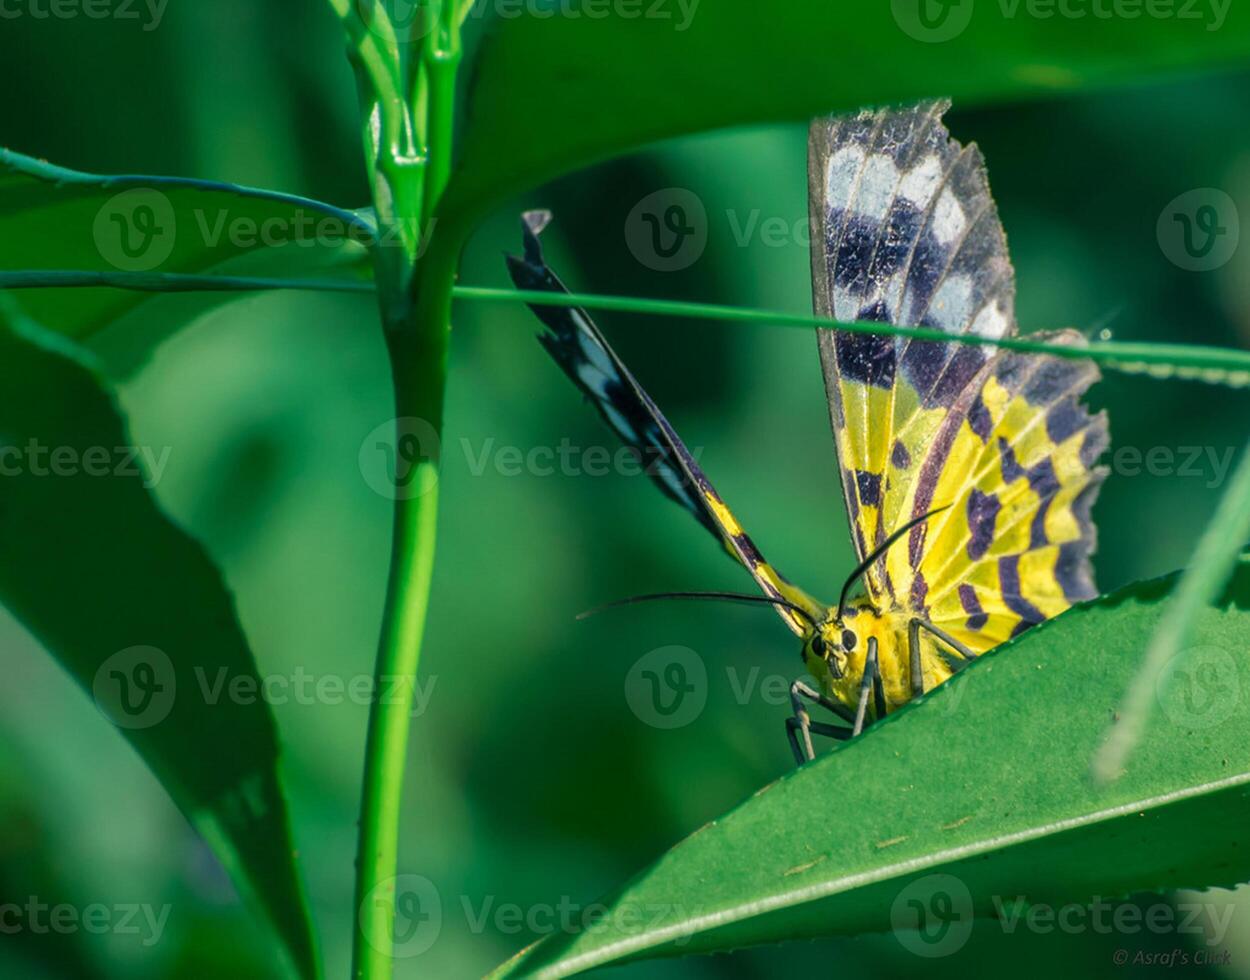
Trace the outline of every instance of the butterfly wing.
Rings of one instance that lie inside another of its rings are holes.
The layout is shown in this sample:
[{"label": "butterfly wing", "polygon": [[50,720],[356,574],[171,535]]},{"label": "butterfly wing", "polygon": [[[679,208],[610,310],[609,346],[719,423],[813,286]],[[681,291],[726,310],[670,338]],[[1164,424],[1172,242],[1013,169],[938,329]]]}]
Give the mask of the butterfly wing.
[{"label": "butterfly wing", "polygon": [[[905,522],[944,505],[949,509],[919,525],[864,574],[869,595],[876,606],[911,610],[955,632],[980,651],[1094,593],[1088,558],[1095,541],[1089,510],[1103,474],[1091,466],[1107,442],[1105,417],[1088,415],[1078,397],[1098,375],[1091,365],[1046,356],[1001,354],[991,346],[908,339],[821,329],[818,342],[853,539],[861,559]],[[937,101],[813,123],[809,147],[814,309],[829,318],[924,326],[997,339],[1014,334],[1014,275],[979,149],[952,141],[940,118],[949,103]],[[1077,344],[1079,336],[1067,332],[1056,341]]]},{"label": "butterfly wing", "polygon": [[[646,463],[646,470],[663,494],[684,507],[723,544],[727,551],[747,569],[766,596],[795,604],[818,622],[824,617],[824,606],[788,582],[767,562],[720,497],[671,425],[618,357],[583,308],[529,304],[549,331],[538,338],[557,364],[594,405],[606,423]],[[551,218],[549,212],[531,211],[522,215],[523,257],[507,256],[507,265],[517,288],[567,294],[567,289],[546,264],[538,236]],[[792,610],[775,606],[782,619],[798,636],[807,632],[807,623]]]},{"label": "butterfly wing", "polygon": [[[1093,465],[1108,443],[1106,414],[1091,415],[1080,402],[1080,396],[1099,376],[1092,362],[1001,352],[991,358],[938,431],[918,478],[913,507],[925,514],[935,500],[953,500],[956,506],[930,519],[925,534],[888,558],[897,577],[911,577],[911,592],[928,619],[976,650],[999,643],[1066,609],[1071,603],[1097,595],[1088,558],[1097,542],[1090,511],[1106,471]],[[1085,339],[1073,330],[1044,336],[1055,344],[1083,344]]]}]

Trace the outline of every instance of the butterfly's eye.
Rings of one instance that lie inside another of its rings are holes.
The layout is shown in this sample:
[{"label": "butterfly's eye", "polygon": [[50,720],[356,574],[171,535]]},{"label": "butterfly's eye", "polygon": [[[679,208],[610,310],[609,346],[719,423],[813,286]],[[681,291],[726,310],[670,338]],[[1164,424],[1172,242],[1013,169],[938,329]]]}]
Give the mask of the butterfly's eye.
[{"label": "butterfly's eye", "polygon": [[849,651],[855,648],[857,641],[857,636],[851,629],[844,629],[841,636],[841,644],[844,649]]},{"label": "butterfly's eye", "polygon": [[826,645],[822,636],[818,632],[813,638],[810,645],[812,652],[818,657],[823,658],[826,653]]}]

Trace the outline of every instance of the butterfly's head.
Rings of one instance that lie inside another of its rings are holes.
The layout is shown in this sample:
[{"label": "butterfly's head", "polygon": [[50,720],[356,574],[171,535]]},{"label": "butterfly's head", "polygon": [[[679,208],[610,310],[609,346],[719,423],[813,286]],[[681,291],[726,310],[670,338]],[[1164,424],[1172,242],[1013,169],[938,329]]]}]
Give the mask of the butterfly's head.
[{"label": "butterfly's head", "polygon": [[839,680],[846,674],[852,651],[856,650],[861,641],[855,631],[843,622],[831,618],[826,620],[818,626],[806,637],[803,652],[804,660],[812,674],[819,678],[826,673],[831,680]]}]

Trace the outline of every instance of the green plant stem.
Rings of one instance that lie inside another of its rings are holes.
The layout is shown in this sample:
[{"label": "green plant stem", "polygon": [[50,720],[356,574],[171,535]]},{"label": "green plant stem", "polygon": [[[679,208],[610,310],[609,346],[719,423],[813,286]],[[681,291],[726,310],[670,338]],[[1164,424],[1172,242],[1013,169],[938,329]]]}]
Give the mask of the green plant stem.
[{"label": "green plant stem", "polygon": [[[641,314],[806,328],[823,327],[856,332],[992,346],[1028,353],[1042,353],[1070,359],[1088,359],[1111,369],[1163,379],[1175,378],[1231,387],[1250,387],[1250,351],[1208,346],[1108,341],[1070,347],[1021,337],[993,340],[973,334],[949,335],[932,328],[901,327],[875,321],[843,322],[802,314],[681,301],[576,293],[562,294],[511,289],[455,285],[451,295],[457,300],[571,306]],[[372,282],[334,279],[287,279],[219,276],[193,274],[110,272],[91,270],[0,270],[0,289],[103,286],[149,292],[292,290],[375,293],[378,289]]]},{"label": "green plant stem", "polygon": [[140,272],[41,269],[0,271],[0,289],[91,288],[114,288],[142,292],[245,292],[279,290],[296,290],[376,294],[376,286],[372,281],[334,278],[289,278],[203,275],[191,273]]},{"label": "green plant stem", "polygon": [[[402,249],[383,244],[374,249],[380,310],[391,363],[398,437],[403,419],[416,419],[441,439],[453,284],[462,236],[450,228],[435,235],[434,212],[451,170],[456,68],[459,61],[458,24],[446,29],[446,6],[435,1],[428,15],[437,19],[415,70],[411,97],[401,109],[407,131],[387,134],[385,113],[375,181],[374,202],[383,243],[397,239],[386,232],[396,229]],[[434,564],[438,495],[437,445],[417,462],[406,486],[397,486],[387,593],[375,670],[375,691],[400,691],[399,696],[375,699],[370,711],[362,789],[356,873],[356,927],[353,939],[353,976],[361,980],[384,980],[392,975],[392,943],[404,768]],[[369,80],[367,73],[359,74],[362,90]]]},{"label": "green plant stem", "polygon": [[[459,25],[454,0],[445,0],[438,9],[436,23],[428,35],[424,63],[426,67],[429,87],[428,115],[429,138],[432,145],[449,146],[452,140],[455,110],[455,82],[462,53],[459,34]],[[450,176],[452,159],[450,153],[431,155],[425,188],[424,213],[431,218]]]},{"label": "green plant stem", "polygon": [[[398,43],[384,7],[379,3],[373,4],[371,24],[365,24],[361,17],[357,0],[329,0],[331,6],[341,19],[349,39],[348,54],[356,70],[365,121],[364,132],[367,162],[371,180],[375,179],[375,168],[379,147],[375,144],[368,121],[376,104],[384,143],[388,139],[399,141],[405,131],[404,118],[405,105],[400,80],[399,50]],[[400,144],[394,141],[391,150],[399,149]]]},{"label": "green plant stem", "polygon": [[[361,806],[356,895],[357,923],[354,946],[354,976],[360,980],[380,980],[391,976],[392,959],[390,943],[403,780],[412,705],[426,619],[434,559],[438,496],[438,460],[436,455],[419,461],[410,486],[417,491],[412,495],[400,494],[395,504],[390,571],[382,632],[375,672],[376,690],[399,691],[398,696],[375,700],[370,713]],[[460,241],[443,239],[421,261],[409,328],[388,334],[397,419],[419,418],[441,435],[452,286]]]},{"label": "green plant stem", "polygon": [[818,327],[970,345],[987,345],[1027,353],[1042,353],[1073,360],[1086,359],[1127,373],[1146,374],[1152,377],[1190,379],[1233,387],[1250,386],[1250,351],[1191,345],[1098,341],[1078,346],[1020,337],[989,339],[971,333],[949,334],[937,328],[897,326],[873,321],[842,322],[825,319],[812,314],[765,311],[724,305],[619,296],[457,286],[454,291],[455,298],[487,301],[524,302],[537,305],[572,307],[737,322],[763,323],[804,328]]},{"label": "green plant stem", "polygon": [[[400,495],[395,503],[389,580],[375,673],[375,691],[393,691],[393,696],[376,699],[371,707],[365,756],[356,875],[357,929],[354,938],[353,975],[361,980],[378,980],[392,976],[391,941],[403,782],[414,691],[425,627],[434,560],[438,503],[437,457],[419,460],[412,482],[413,496]],[[419,302],[414,309],[412,329],[389,336],[397,419],[420,417],[441,433],[446,370],[446,315]]]}]

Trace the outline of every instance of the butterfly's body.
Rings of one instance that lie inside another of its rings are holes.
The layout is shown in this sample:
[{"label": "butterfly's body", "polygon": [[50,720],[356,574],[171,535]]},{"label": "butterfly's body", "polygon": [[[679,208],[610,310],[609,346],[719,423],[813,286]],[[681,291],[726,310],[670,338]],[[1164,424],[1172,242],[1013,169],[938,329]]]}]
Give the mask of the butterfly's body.
[{"label": "butterfly's body", "polygon": [[[925,326],[955,338],[977,337],[990,343],[905,338],[833,327],[816,331],[850,528],[865,586],[864,596],[829,607],[786,580],[762,555],[662,414],[582,309],[532,305],[550,331],[539,339],[617,434],[654,464],[648,469],[663,493],[689,510],[747,570],[801,644],[802,657],[817,687],[796,680],[790,692],[795,714],[786,724],[796,756],[812,757],[811,733],[843,738],[948,679],[972,659],[1096,593],[1089,561],[1096,540],[1090,510],[1105,471],[1093,465],[1108,443],[1105,414],[1089,414],[1079,399],[1099,373],[1087,360],[1001,351],[991,341],[1014,334],[1014,275],[979,151],[953,141],[940,121],[946,104],[938,102],[814,122],[809,145],[813,294],[817,313],[835,320]],[[508,261],[515,283],[526,290],[566,291],[544,262],[538,238],[550,215],[532,211],[524,217],[525,255]],[[806,704],[816,702],[848,723],[848,728],[811,720]],[[1080,346],[1085,339],[1071,330],[1044,335],[1053,345]]]},{"label": "butterfly's body", "polygon": [[[871,640],[876,646],[880,674],[887,714],[913,698],[910,642],[911,622],[924,615],[904,609],[878,610],[867,596],[861,596],[848,603],[839,622],[833,608],[819,627],[807,636],[803,644],[803,659],[809,673],[817,682],[822,692],[853,711],[858,705]],[[954,671],[948,660],[942,657],[935,639],[921,631],[919,638],[923,690],[929,690],[948,679]],[[812,638],[821,636],[822,657],[813,650]],[[874,710],[870,705],[869,718],[874,717]]]}]

